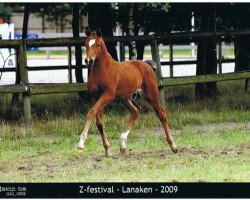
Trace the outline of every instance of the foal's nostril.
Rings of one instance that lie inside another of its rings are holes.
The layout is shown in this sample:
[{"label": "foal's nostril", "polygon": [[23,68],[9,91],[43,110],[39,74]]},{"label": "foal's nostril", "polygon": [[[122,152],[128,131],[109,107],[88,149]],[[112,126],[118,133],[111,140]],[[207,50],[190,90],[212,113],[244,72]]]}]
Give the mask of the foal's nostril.
[{"label": "foal's nostril", "polygon": [[89,64],[87,57],[85,60],[85,64],[88,65],[88,62]]},{"label": "foal's nostril", "polygon": [[89,63],[92,64],[94,63],[94,60],[92,59],[91,58]]}]

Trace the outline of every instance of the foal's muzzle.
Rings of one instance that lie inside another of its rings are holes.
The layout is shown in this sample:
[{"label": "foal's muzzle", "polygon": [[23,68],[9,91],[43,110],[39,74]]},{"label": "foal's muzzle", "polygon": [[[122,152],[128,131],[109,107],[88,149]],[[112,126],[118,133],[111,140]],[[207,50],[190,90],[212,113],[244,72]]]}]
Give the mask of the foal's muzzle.
[{"label": "foal's muzzle", "polygon": [[86,65],[92,67],[93,66],[95,62],[94,59],[90,58],[92,59],[86,58],[85,61]]}]

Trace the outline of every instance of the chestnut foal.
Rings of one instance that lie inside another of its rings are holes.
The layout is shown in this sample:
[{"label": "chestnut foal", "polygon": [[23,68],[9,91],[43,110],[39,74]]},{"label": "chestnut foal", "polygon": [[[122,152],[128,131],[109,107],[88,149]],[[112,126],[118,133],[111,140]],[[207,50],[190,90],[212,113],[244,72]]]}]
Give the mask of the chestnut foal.
[{"label": "chestnut foal", "polygon": [[85,141],[87,138],[89,128],[94,118],[96,118],[96,124],[101,135],[103,144],[105,151],[105,155],[109,157],[109,143],[104,131],[102,118],[104,107],[116,98],[116,99],[120,99],[130,112],[131,116],[125,129],[120,138],[121,141],[120,146],[120,152],[125,153],[127,137],[137,118],[141,107],[132,99],[132,95],[139,89],[143,90],[143,95],[146,101],[152,106],[163,125],[165,132],[167,141],[173,152],[177,153],[177,148],[175,144],[168,125],[164,108],[160,104],[156,76],[152,68],[148,63],[138,60],[133,60],[122,62],[118,62],[113,60],[108,52],[104,42],[101,36],[101,29],[92,32],[88,27],[85,31],[87,38],[85,44],[87,57],[85,60],[86,64],[90,66],[91,70],[88,81],[88,90],[96,99],[94,106],[89,111],[87,115],[87,119],[84,130],[80,136],[80,140],[78,144],[78,150],[83,152]]}]

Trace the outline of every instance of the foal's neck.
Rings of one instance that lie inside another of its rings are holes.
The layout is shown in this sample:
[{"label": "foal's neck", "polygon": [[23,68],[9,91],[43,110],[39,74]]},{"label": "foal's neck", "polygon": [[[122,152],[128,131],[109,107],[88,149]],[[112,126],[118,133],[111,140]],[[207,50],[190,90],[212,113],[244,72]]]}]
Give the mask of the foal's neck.
[{"label": "foal's neck", "polygon": [[100,52],[98,58],[98,63],[100,66],[101,67],[105,67],[109,65],[109,64],[112,60],[112,59],[108,51],[107,50],[106,46],[103,40],[102,41]]}]

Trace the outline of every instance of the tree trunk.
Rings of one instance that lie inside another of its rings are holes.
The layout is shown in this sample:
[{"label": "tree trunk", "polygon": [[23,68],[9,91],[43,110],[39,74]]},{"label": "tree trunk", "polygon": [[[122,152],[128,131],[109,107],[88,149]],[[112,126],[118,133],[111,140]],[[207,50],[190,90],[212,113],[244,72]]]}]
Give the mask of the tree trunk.
[{"label": "tree trunk", "polygon": [[[29,4],[25,4],[24,15],[23,22],[22,35],[22,39],[27,39],[28,26],[28,22],[30,13],[30,6]],[[19,97],[19,93],[14,93],[12,97],[11,103],[9,108],[8,110],[8,114],[13,114],[14,107],[18,104]],[[16,77],[15,84],[20,84],[21,82],[20,68],[18,64],[18,62],[16,62]],[[17,56],[18,58],[18,53]]]},{"label": "tree trunk", "polygon": [[[133,33],[134,25],[133,10],[134,4],[132,3],[127,3],[128,16],[128,20],[127,35],[130,36],[134,36],[134,31]],[[129,59],[131,60],[136,59],[137,55],[136,57],[136,42],[134,41],[130,41],[129,44]]]},{"label": "tree trunk", "polygon": [[[216,39],[214,38],[209,38],[207,41],[209,45],[207,45],[207,49],[206,64],[206,74],[217,74],[217,58],[216,43]],[[209,82],[211,83],[206,83],[206,87],[207,89],[206,94],[208,98],[215,99],[217,98],[218,91],[217,90],[217,82]]]},{"label": "tree trunk", "polygon": [[[82,72],[82,51],[80,43],[79,45],[75,45],[75,51],[76,65],[75,72],[76,82],[78,83],[82,83],[84,82]],[[79,11],[79,4],[75,3],[73,5],[73,16],[72,21],[73,37],[79,37],[79,16],[80,18]],[[80,97],[84,98],[84,94],[83,92],[79,92]]]},{"label": "tree trunk", "polygon": [[28,23],[30,12],[30,6],[29,4],[25,4],[24,16],[23,23],[22,35],[22,39],[27,39],[28,27]]},{"label": "tree trunk", "polygon": [[[216,43],[216,39],[214,38],[206,38],[208,39],[203,39],[198,42],[197,61],[197,70],[196,74],[199,75],[212,74],[216,74],[217,72],[217,62]],[[216,82],[212,82],[210,83],[206,83],[196,84],[196,97],[200,99],[207,98],[213,98],[213,99],[217,97],[217,84]],[[213,13],[213,8],[212,4],[209,8],[205,8],[202,16],[201,17],[201,22],[200,31],[206,31],[213,30],[214,28],[215,23],[214,19],[210,16],[214,16]]]},{"label": "tree trunk", "polygon": [[[146,44],[144,41],[138,41],[136,42],[137,54],[137,59],[139,60],[143,60],[144,55],[144,51]],[[148,35],[149,33],[148,29],[147,31],[146,29],[144,32],[144,35]]]},{"label": "tree trunk", "polygon": [[[204,75],[206,70],[205,71],[206,65],[206,53],[207,47],[206,49],[207,43],[207,41],[205,40],[201,40],[198,42],[197,57],[197,64],[196,75]],[[205,83],[198,83],[195,85],[196,89],[195,91],[197,99],[201,99],[205,98],[206,91],[205,90]]]},{"label": "tree trunk", "polygon": [[[139,11],[138,9],[139,5],[138,3],[134,3],[133,10],[134,27],[133,31],[134,33],[134,35],[138,36],[139,34],[140,28],[139,21],[139,17],[138,13]],[[144,50],[145,46],[145,42],[143,41],[136,41],[137,58],[139,60],[143,60]],[[144,35],[148,35],[149,32],[146,29],[144,32]]]},{"label": "tree trunk", "polygon": [[64,16],[62,15],[60,15],[60,32],[63,33],[64,33]]},{"label": "tree trunk", "polygon": [[[217,74],[217,53],[216,42],[216,38],[214,37],[212,38],[208,38],[207,41],[208,45],[207,46],[206,67],[206,74]],[[210,82],[205,84],[207,89],[206,94],[208,98],[215,99],[217,98],[218,91],[217,90],[217,82]],[[209,11],[210,11],[209,18],[209,30],[214,30],[215,28],[216,23],[214,17],[212,17],[216,15],[214,14],[215,10],[215,6],[213,5],[211,5]]]},{"label": "tree trunk", "polygon": [[[197,60],[196,75],[205,75],[206,73],[206,63],[207,45],[207,41],[206,39],[202,39],[198,41],[197,54]],[[196,96],[198,99],[202,99],[205,98],[206,94],[206,90],[205,83],[199,83],[194,86],[196,87],[195,90]],[[209,21],[207,13],[203,13],[205,14],[201,16],[200,32],[201,31],[208,31],[209,29]]]},{"label": "tree trunk", "polygon": [[43,14],[42,17],[42,33],[45,33],[45,14]]},{"label": "tree trunk", "polygon": [[55,21],[56,33],[60,32],[58,30],[58,15],[55,16]]}]

